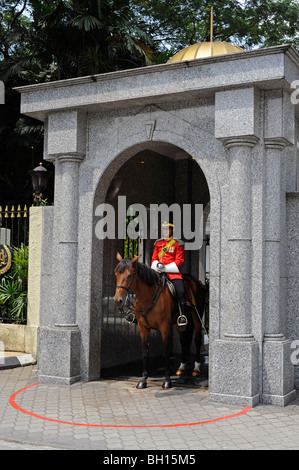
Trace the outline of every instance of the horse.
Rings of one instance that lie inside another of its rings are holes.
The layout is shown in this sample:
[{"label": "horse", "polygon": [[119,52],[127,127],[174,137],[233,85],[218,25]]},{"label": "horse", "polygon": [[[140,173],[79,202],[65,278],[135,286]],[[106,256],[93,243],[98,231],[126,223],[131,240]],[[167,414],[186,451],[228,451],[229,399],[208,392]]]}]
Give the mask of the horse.
[{"label": "horse", "polygon": [[[167,283],[163,282],[163,275],[142,263],[138,262],[139,255],[133,258],[122,258],[118,252],[116,258],[119,262],[114,270],[116,278],[116,288],[114,298],[115,304],[124,314],[124,308],[128,307],[133,309],[136,319],[142,347],[142,359],[143,367],[142,376],[137,385],[138,390],[146,388],[148,375],[149,343],[149,334],[151,329],[160,331],[163,343],[165,362],[165,378],[162,388],[167,389],[173,386],[170,378],[169,357],[170,336],[171,326],[175,324],[179,335],[182,351],[181,365],[190,362],[190,347],[194,330],[196,350],[195,360],[199,365],[202,333],[201,319],[203,315],[205,299],[205,286],[193,277],[189,275],[183,274],[184,282],[188,284],[196,303],[196,309],[189,306],[187,315],[188,323],[184,331],[177,324],[177,319],[179,315],[179,310],[177,302],[167,286]],[[135,304],[130,306],[129,296],[134,292],[136,296]],[[184,372],[180,366],[176,373],[179,377]],[[194,369],[192,376],[199,376],[199,369]]]}]

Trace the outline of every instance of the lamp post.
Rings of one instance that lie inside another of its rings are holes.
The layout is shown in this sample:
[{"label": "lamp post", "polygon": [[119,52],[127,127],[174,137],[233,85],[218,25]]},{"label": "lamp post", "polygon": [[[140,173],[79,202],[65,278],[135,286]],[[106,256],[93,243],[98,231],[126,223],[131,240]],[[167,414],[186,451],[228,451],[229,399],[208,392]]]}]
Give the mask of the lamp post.
[{"label": "lamp post", "polygon": [[35,168],[31,171],[29,173],[31,176],[33,189],[34,191],[33,195],[34,197],[34,202],[36,206],[39,206],[43,195],[42,192],[46,189],[50,175],[48,170],[42,166],[41,162],[38,167]]}]

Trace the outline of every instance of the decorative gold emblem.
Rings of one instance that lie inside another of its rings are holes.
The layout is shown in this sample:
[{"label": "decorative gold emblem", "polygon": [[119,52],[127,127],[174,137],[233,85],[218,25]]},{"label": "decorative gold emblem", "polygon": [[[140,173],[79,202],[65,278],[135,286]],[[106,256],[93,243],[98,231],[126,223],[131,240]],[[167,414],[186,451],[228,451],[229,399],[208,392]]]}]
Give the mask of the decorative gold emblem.
[{"label": "decorative gold emblem", "polygon": [[10,268],[11,267],[12,255],[11,249],[6,245],[0,245],[0,275],[5,274]]}]

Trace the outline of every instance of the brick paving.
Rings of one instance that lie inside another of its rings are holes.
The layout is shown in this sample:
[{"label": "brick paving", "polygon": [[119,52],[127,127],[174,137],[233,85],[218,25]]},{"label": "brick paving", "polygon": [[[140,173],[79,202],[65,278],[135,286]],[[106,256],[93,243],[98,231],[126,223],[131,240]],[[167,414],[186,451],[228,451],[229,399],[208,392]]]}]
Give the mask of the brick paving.
[{"label": "brick paving", "polygon": [[[37,384],[35,372],[36,366],[26,366],[17,368],[0,370],[0,450],[70,449],[103,450],[109,451],[118,450],[134,451],[141,450],[153,451],[162,450],[174,451],[219,450],[246,450],[299,449],[299,392],[296,400],[284,408],[268,405],[260,405],[239,416],[203,424],[180,426],[162,427],[168,425],[196,423],[238,414],[243,407],[210,402],[208,388],[176,387],[169,390],[162,390],[160,382],[151,381],[146,390],[137,390],[135,381],[106,379],[85,383],[76,383],[71,386]],[[47,420],[25,413],[13,407],[9,402],[11,395],[25,387],[29,387],[15,395],[15,403],[21,408],[34,414],[48,418]]]}]

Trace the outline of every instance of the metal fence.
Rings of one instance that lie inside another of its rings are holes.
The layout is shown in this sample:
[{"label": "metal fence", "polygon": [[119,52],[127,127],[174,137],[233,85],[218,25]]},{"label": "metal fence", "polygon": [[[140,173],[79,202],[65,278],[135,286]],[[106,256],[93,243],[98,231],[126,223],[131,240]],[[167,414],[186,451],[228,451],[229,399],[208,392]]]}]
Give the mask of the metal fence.
[{"label": "metal fence", "polygon": [[5,244],[11,246],[20,247],[22,243],[26,245],[28,244],[28,228],[29,211],[26,204],[22,210],[20,205],[13,205],[9,207],[8,205],[2,206],[0,204],[0,244]]},{"label": "metal fence", "polygon": [[0,206],[0,323],[12,323],[25,324],[27,319],[27,300],[28,278],[28,259],[29,227],[29,212],[26,205],[22,208],[20,204],[8,206],[9,205]]}]

